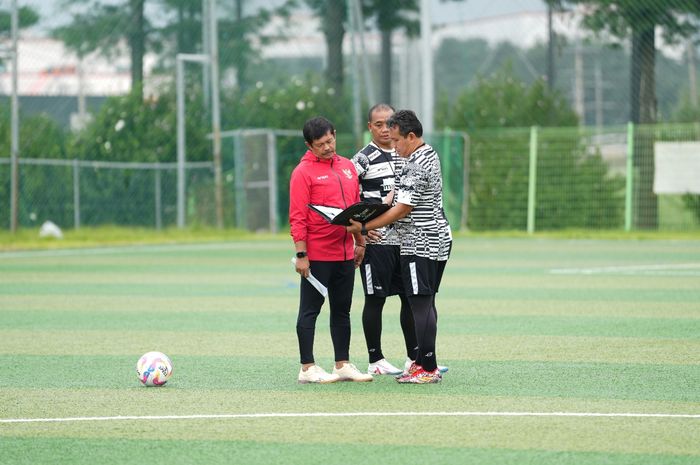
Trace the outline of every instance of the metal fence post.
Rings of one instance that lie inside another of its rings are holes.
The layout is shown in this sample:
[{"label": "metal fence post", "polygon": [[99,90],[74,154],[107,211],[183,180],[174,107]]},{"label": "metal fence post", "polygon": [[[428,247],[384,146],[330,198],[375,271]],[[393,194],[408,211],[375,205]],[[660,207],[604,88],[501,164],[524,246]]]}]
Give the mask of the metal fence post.
[{"label": "metal fence post", "polygon": [[537,126],[532,126],[530,133],[529,167],[528,182],[528,195],[527,218],[527,232],[530,234],[534,233],[535,229],[536,192],[537,162],[537,150],[538,130]]},{"label": "metal fence post", "polygon": [[155,192],[155,223],[157,231],[162,229],[162,210],[161,187],[161,172],[160,163],[156,163],[155,174],[155,184],[154,188]]},{"label": "metal fence post", "polygon": [[269,212],[270,230],[273,234],[278,232],[278,197],[277,174],[277,161],[276,138],[275,134],[271,131],[267,131],[267,146],[268,168],[269,196]]},{"label": "metal fence post", "polygon": [[[447,192],[448,198],[453,195],[451,177],[451,164],[453,159],[451,155],[451,140],[452,134],[450,128],[445,128],[443,135],[443,143],[440,151],[444,156],[444,171],[442,172],[443,184],[443,195]],[[451,207],[452,202],[445,202],[443,198],[443,203],[449,203]]]},{"label": "metal fence post", "polygon": [[235,202],[235,208],[236,228],[247,229],[246,189],[245,182],[245,168],[244,163],[245,157],[243,152],[244,148],[243,138],[245,137],[243,131],[237,131],[234,136],[234,180]]},{"label": "metal fence post", "polygon": [[633,164],[634,158],[634,123],[629,122],[627,126],[627,140],[626,179],[625,202],[625,231],[631,231],[633,212],[632,214],[633,202],[633,176],[634,168]]},{"label": "metal fence post", "polygon": [[74,213],[74,227],[76,230],[80,228],[81,219],[80,216],[80,184],[79,163],[77,159],[73,159],[73,191]]},{"label": "metal fence post", "polygon": [[462,132],[462,142],[464,146],[462,150],[462,220],[460,225],[460,229],[466,230],[468,226],[469,218],[469,152],[471,141],[468,134]]},{"label": "metal fence post", "polygon": [[19,198],[20,194],[19,151],[19,110],[18,87],[18,42],[19,20],[19,12],[17,4],[17,0],[13,0],[11,14],[11,62],[12,66],[11,83],[11,171],[10,200],[10,229],[13,234],[16,232],[19,226]]}]

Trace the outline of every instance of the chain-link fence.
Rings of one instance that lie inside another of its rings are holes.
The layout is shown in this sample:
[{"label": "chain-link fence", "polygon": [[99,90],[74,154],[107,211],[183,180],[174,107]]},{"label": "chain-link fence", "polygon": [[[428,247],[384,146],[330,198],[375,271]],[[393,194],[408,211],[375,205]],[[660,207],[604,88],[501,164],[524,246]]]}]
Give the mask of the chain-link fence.
[{"label": "chain-link fence", "polygon": [[[594,128],[522,128],[474,131],[471,135],[469,181],[468,227],[473,230],[546,230],[570,228],[601,229],[635,229],[692,230],[700,228],[699,194],[700,166],[700,129],[698,125],[680,124]],[[685,173],[692,180],[683,184],[679,173]],[[672,156],[679,152],[686,155],[681,159]]]},{"label": "chain-link fence", "polygon": [[[274,231],[288,227],[289,181],[292,172],[307,149],[300,131],[288,131],[265,129],[224,132],[224,147],[231,147],[234,163],[225,176],[228,181],[233,183],[235,194],[236,226],[252,230],[265,229]],[[462,133],[450,132],[425,136],[426,140],[433,145],[440,155],[443,171],[446,215],[455,229],[463,224],[463,209],[466,145],[466,135]],[[348,134],[337,134],[337,152],[350,159],[359,149],[353,136]]]},{"label": "chain-link fence", "polygon": [[[31,227],[49,219],[63,228],[109,224],[160,228],[176,225],[177,202],[177,165],[173,163],[127,163],[42,159],[19,159],[19,202],[18,220],[20,227]],[[254,231],[263,230],[277,231],[288,227],[289,183],[291,173],[306,149],[301,132],[264,129],[223,132],[224,224]],[[441,155],[443,170],[446,214],[455,228],[459,228],[463,221],[465,135],[458,133],[444,133],[426,137]],[[215,225],[213,164],[208,162],[186,163],[186,225]],[[10,171],[9,159],[0,158],[0,190],[3,200],[0,210],[2,228],[8,228]],[[338,153],[350,158],[357,150],[353,135],[338,134]]]},{"label": "chain-link fence", "polygon": [[[700,230],[700,124],[623,126],[600,128],[521,128],[475,131],[469,134],[449,132],[427,135],[425,139],[439,151],[443,172],[445,209],[453,229],[492,230],[620,229]],[[40,159],[19,159],[19,226],[31,227],[49,219],[64,228],[110,224],[161,228],[176,225],[176,163],[126,163]],[[278,231],[287,227],[290,174],[306,149],[300,131],[258,129],[223,132],[224,174],[224,225],[244,229]],[[186,164],[186,225],[215,225],[213,166],[209,161]],[[8,158],[0,158],[0,227],[8,229],[10,169]],[[337,151],[349,159],[358,148],[352,135],[338,134]]]},{"label": "chain-link fence", "polygon": [[[29,228],[39,225],[45,221],[51,221],[63,228],[78,228],[82,226],[117,225],[161,228],[174,225],[176,220],[176,165],[172,163],[127,163],[42,159],[19,159],[19,180],[18,223],[20,227]],[[187,163],[187,212],[188,224],[214,224],[214,211],[212,162]],[[0,206],[0,227],[7,229],[10,223],[9,202],[10,168],[9,159],[0,158],[0,190],[3,200]]]}]

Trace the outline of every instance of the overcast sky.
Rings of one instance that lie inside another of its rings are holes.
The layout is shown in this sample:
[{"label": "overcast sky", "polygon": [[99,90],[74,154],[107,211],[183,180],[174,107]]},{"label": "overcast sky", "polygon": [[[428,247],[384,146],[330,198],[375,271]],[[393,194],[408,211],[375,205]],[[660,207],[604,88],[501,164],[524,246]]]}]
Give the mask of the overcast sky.
[{"label": "overcast sky", "polygon": [[[441,24],[467,20],[473,20],[527,11],[542,11],[546,8],[543,0],[469,0],[455,1],[431,0],[432,6],[431,14],[434,23]],[[61,0],[17,0],[19,6],[31,6],[41,14],[41,24],[35,30],[39,33],[65,23],[71,18],[65,13],[65,9],[61,7]],[[247,0],[252,4],[277,4],[280,0]],[[0,0],[0,4],[3,9],[9,9],[11,5],[10,0]],[[156,2],[146,0],[146,4],[149,10],[154,7]],[[218,4],[221,5],[232,0],[219,0]],[[121,2],[114,0],[117,4]]]}]

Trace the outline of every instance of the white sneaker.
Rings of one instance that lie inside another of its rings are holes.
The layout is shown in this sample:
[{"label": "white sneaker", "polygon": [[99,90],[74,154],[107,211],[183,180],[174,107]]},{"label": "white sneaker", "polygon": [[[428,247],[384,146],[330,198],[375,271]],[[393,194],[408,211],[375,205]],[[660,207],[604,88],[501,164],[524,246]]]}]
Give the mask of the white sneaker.
[{"label": "white sneaker", "polygon": [[368,365],[367,373],[374,375],[397,375],[402,373],[402,370],[396,367],[390,363],[385,359],[381,359],[376,362],[372,363]]},{"label": "white sneaker", "polygon": [[[407,357],[407,358],[404,365],[404,369],[403,373],[405,374],[408,373],[411,366],[414,362],[414,361]],[[444,366],[438,365],[437,368],[441,374],[446,372],[450,369],[446,366]]]},{"label": "white sneaker", "polygon": [[333,374],[339,376],[340,381],[367,382],[374,380],[371,375],[360,372],[353,364],[349,363],[345,363],[340,369],[334,367]]},{"label": "white sneaker", "polygon": [[327,373],[324,369],[316,365],[312,365],[305,371],[301,368],[298,377],[298,383],[302,384],[313,383],[319,383],[323,384],[327,383],[331,383],[339,381],[340,377],[336,374],[331,374]]}]

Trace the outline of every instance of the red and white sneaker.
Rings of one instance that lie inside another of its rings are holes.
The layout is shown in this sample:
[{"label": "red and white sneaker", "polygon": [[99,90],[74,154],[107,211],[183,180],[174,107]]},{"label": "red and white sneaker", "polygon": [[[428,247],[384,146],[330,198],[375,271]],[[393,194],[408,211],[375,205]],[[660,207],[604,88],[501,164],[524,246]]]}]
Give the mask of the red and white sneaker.
[{"label": "red and white sneaker", "polygon": [[407,376],[403,376],[397,379],[397,382],[403,384],[433,384],[440,383],[442,379],[442,376],[438,368],[430,372],[420,368],[412,374]]},{"label": "red and white sneaker", "polygon": [[[411,358],[406,358],[406,360],[404,366],[404,373],[406,373],[411,365],[415,363],[415,361],[410,359]],[[445,373],[450,369],[446,366],[444,366],[438,365],[438,370],[439,368],[440,373]]]},{"label": "red and white sneaker", "polygon": [[418,365],[414,362],[411,363],[411,364],[406,367],[403,373],[395,377],[397,381],[401,382],[403,381],[398,381],[400,380],[411,377],[413,374],[420,370],[422,370],[422,367]]}]

